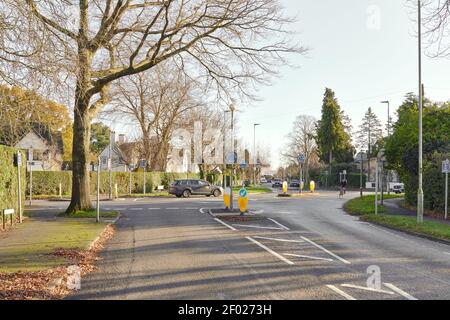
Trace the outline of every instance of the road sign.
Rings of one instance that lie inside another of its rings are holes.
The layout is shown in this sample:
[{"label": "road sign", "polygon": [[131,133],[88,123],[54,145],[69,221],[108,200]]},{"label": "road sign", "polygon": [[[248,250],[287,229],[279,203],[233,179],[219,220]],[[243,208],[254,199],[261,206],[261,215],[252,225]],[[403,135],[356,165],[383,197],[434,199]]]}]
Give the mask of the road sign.
[{"label": "road sign", "polygon": [[303,164],[305,161],[305,155],[301,154],[302,155],[299,155],[298,159],[299,163]]},{"label": "road sign", "polygon": [[231,152],[227,154],[226,159],[227,164],[235,164],[237,161],[237,153],[233,152]]},{"label": "road sign", "polygon": [[141,168],[145,168],[146,166],[146,160],[144,159],[143,158],[140,162],[140,166]]},{"label": "road sign", "polygon": [[447,160],[443,161],[442,164],[442,173],[450,173],[450,162],[448,158]]},{"label": "road sign", "polygon": [[245,169],[247,167],[246,162],[245,164],[244,162],[240,164],[240,168],[243,169]]},{"label": "road sign", "polygon": [[21,167],[20,166],[22,165],[22,156],[21,152],[18,152],[17,155],[17,166]]},{"label": "road sign", "polygon": [[245,188],[241,188],[239,192],[238,203],[241,214],[247,211],[248,201],[248,194],[246,189]]}]

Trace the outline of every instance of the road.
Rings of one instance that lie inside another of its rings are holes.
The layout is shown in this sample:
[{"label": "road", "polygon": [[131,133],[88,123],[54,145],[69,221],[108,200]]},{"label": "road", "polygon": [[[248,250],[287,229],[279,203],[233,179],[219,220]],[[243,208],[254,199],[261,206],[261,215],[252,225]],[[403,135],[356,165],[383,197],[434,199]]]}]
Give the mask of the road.
[{"label": "road", "polygon": [[[450,299],[450,246],[366,223],[344,213],[341,208],[345,200],[338,199],[337,193],[324,192],[319,195],[300,198],[277,198],[272,194],[250,196],[250,207],[265,217],[254,221],[237,222],[209,215],[209,209],[222,207],[220,199],[206,198],[174,199],[141,199],[101,203],[105,209],[116,209],[122,213],[122,217],[117,223],[117,233],[106,249],[96,271],[82,279],[82,290],[68,298],[75,299],[334,299],[401,299]],[[367,287],[368,269],[376,273],[372,277],[374,286]],[[355,197],[358,193],[348,193],[346,198]]]}]

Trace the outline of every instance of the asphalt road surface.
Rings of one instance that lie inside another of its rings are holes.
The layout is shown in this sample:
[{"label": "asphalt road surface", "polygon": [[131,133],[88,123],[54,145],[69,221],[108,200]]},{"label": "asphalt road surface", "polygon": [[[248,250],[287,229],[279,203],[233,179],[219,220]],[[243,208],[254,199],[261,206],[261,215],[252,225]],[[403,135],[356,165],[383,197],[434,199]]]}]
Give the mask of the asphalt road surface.
[{"label": "asphalt road surface", "polygon": [[276,198],[275,194],[251,195],[249,207],[266,217],[260,220],[239,222],[220,219],[209,214],[209,209],[222,207],[221,199],[201,197],[186,199],[139,199],[101,203],[104,209],[117,209],[123,214],[117,224],[117,233],[106,249],[96,271],[82,279],[81,290],[68,298],[75,299],[360,299],[395,299],[399,300],[428,299],[450,299],[450,246],[366,223],[344,213],[341,208],[345,200],[358,194],[350,192],[343,201],[336,193],[323,192],[319,195],[300,198]]}]

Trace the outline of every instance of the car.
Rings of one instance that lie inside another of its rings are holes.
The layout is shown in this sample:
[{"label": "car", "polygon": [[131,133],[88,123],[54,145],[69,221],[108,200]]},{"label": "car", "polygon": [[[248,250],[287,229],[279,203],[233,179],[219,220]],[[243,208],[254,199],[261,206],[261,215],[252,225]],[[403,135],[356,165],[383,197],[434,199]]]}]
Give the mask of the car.
[{"label": "car", "polygon": [[262,183],[260,184],[264,184],[268,182],[267,181],[263,176],[260,181]]},{"label": "car", "polygon": [[300,186],[300,182],[297,180],[292,180],[290,183],[289,187],[294,188],[299,188]]},{"label": "car", "polygon": [[181,197],[188,198],[192,195],[204,195],[208,197],[211,196],[218,197],[222,194],[222,190],[219,186],[215,186],[206,181],[198,179],[181,179],[175,181],[170,185],[169,190],[169,194],[174,195],[179,198]]},{"label": "car", "polygon": [[392,189],[393,192],[397,194],[405,193],[404,192],[404,185],[400,184],[396,184],[398,185],[394,185]]},{"label": "car", "polygon": [[273,188],[281,188],[283,184],[282,180],[280,179],[274,179],[272,185]]}]

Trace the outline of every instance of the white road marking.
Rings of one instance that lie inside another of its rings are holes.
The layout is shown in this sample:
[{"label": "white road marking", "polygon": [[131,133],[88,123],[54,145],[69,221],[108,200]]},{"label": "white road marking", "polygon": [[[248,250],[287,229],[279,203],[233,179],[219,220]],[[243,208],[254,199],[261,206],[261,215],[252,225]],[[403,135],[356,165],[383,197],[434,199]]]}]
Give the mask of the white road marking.
[{"label": "white road marking", "polygon": [[214,219],[214,220],[220,223],[230,229],[234,231],[236,231],[238,230],[233,227],[229,225],[217,218]]},{"label": "white road marking", "polygon": [[406,292],[400,289],[391,283],[384,283],[384,285],[397,293],[401,295],[409,300],[419,300]]},{"label": "white road marking", "polygon": [[187,207],[183,209],[187,210],[198,210],[198,208],[192,207]]},{"label": "white road marking", "polygon": [[327,285],[328,289],[329,288],[340,295],[344,297],[348,300],[358,300],[356,299],[350,295],[338,288],[332,285]]},{"label": "white road marking", "polygon": [[279,230],[284,230],[286,229],[273,227],[268,227],[252,225],[232,224],[235,226],[247,228],[253,228],[262,229]]},{"label": "white road marking", "polygon": [[275,220],[271,218],[269,218],[267,219],[273,222],[279,226],[286,230],[290,230],[289,228],[283,225]]},{"label": "white road marking", "polygon": [[133,211],[141,211],[144,209],[142,208],[131,208],[128,210]]},{"label": "white road marking", "polygon": [[148,208],[148,210],[161,210],[161,208]]},{"label": "white road marking", "polygon": [[329,261],[330,262],[334,261],[333,259],[327,258],[316,257],[312,256],[302,255],[286,253],[282,254],[285,255],[294,257],[305,258],[315,260]]},{"label": "white road marking", "polygon": [[342,258],[330,251],[326,249],[320,245],[307,238],[303,236],[301,236],[302,239],[306,241],[320,249],[332,256],[344,263],[347,264],[351,264],[350,262]]},{"label": "white road marking", "polygon": [[284,239],[274,238],[258,236],[254,236],[254,238],[262,239],[267,240],[277,241],[282,242],[289,242],[298,243],[302,243],[305,241],[301,240],[296,240]]},{"label": "white road marking", "polygon": [[356,285],[348,284],[343,284],[340,286],[345,287],[357,289],[363,290],[380,293],[388,294],[392,295],[396,294],[394,292],[378,289],[367,287],[360,286]]},{"label": "white road marking", "polygon": [[165,210],[180,210],[180,208],[165,208]]},{"label": "white road marking", "polygon": [[294,262],[291,261],[287,259],[281,255],[272,250],[261,243],[250,237],[246,237],[246,239],[247,239],[265,250],[273,255],[284,262],[290,265],[294,265]]}]

